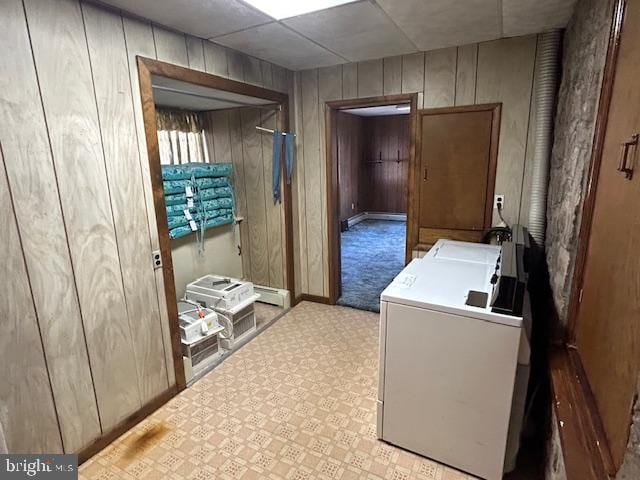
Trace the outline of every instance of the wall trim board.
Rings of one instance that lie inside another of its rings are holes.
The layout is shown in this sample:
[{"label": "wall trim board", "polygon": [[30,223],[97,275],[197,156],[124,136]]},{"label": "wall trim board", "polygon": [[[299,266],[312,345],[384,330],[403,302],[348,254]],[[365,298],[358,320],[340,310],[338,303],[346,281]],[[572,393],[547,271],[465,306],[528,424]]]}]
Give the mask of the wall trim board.
[{"label": "wall trim board", "polygon": [[[349,108],[394,105],[400,103],[410,103],[410,134],[408,183],[409,187],[408,200],[408,219],[414,215],[417,224],[417,212],[412,211],[412,205],[415,201],[416,191],[412,187],[415,183],[417,166],[416,159],[416,144],[418,109],[418,93],[387,95],[372,97],[331,101],[325,102],[325,129],[324,140],[326,155],[322,161],[326,163],[326,193],[327,211],[329,283],[329,304],[336,304],[341,292],[340,229],[338,171],[338,163],[334,144],[336,140],[331,133],[335,122],[335,113]],[[417,232],[410,232],[412,222],[408,221],[405,251],[405,263],[411,261],[411,250],[409,242],[410,235],[417,236]]]},{"label": "wall trim board", "polygon": [[[153,192],[156,220],[163,266],[164,286],[169,319],[169,324],[177,388],[178,392],[186,388],[186,380],[182,359],[180,333],[178,323],[177,298],[175,287],[171,249],[165,206],[157,132],[155,106],[152,85],[152,75],[158,75],[195,84],[269,100],[282,105],[277,117],[282,130],[289,130],[288,94],[283,93],[236,81],[210,74],[143,57],[137,57],[145,132],[147,143],[150,173]],[[293,254],[293,234],[291,201],[292,197],[291,186],[284,181],[283,196],[285,215],[285,277],[286,287],[295,298]],[[283,171],[282,178],[286,179],[284,161],[282,167]]]},{"label": "wall trim board", "polygon": [[497,169],[502,107],[502,103],[488,103],[459,106],[424,109],[417,112],[415,148],[416,152],[414,161],[416,165],[410,171],[414,172],[413,181],[410,185],[410,192],[415,192],[409,196],[407,233],[407,251],[409,255],[420,242],[419,207],[419,201],[420,177],[417,173],[418,165],[420,163],[422,118],[427,115],[435,115],[487,111],[492,111],[491,140],[490,155],[488,171],[484,218],[484,230],[490,228],[492,223],[493,203]]},{"label": "wall trim board", "polygon": [[78,460],[79,464],[83,463],[99,452],[110,444],[123,434],[135,426],[164,405],[178,393],[177,386],[174,385],[162,393],[117,425],[103,434],[89,445],[78,452]]},{"label": "wall trim board", "polygon": [[612,14],[612,25],[609,40],[597,116],[587,182],[587,190],[583,205],[574,270],[571,282],[571,290],[569,304],[567,329],[565,333],[565,339],[568,344],[575,344],[576,323],[579,311],[580,295],[584,278],[586,260],[597,191],[597,187],[604,146],[605,137],[612,95],[615,74],[622,32],[622,27],[626,0],[616,0]]},{"label": "wall trim board", "polygon": [[613,463],[608,450],[604,430],[598,416],[594,414],[594,400],[577,351],[563,347],[553,347],[549,354],[549,370],[552,407],[556,415],[557,427],[560,437],[564,461],[568,480],[604,480],[610,478],[608,474],[613,475]]}]

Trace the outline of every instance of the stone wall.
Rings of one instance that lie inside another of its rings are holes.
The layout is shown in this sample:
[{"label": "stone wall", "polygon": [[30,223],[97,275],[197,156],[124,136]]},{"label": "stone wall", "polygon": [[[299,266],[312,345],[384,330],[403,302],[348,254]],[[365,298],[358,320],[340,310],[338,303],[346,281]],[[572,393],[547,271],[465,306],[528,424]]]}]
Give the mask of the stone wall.
[{"label": "stone wall", "polygon": [[579,0],[572,18],[565,32],[563,46],[562,77],[558,100],[551,164],[547,211],[546,253],[555,306],[560,320],[559,333],[566,324],[568,305],[584,196],[588,174],[597,110],[608,41],[613,0]]}]

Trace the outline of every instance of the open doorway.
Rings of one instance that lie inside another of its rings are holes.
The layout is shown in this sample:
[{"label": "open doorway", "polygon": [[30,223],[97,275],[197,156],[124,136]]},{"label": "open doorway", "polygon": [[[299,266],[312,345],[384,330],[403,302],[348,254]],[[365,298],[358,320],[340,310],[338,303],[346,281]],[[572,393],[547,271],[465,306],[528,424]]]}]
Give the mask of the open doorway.
[{"label": "open doorway", "polygon": [[181,389],[201,377],[278,318],[290,304],[290,298],[294,295],[291,208],[291,187],[281,148],[275,148],[287,133],[288,117],[288,98],[285,94],[153,60],[138,58],[141,92],[154,202],[160,251],[154,253],[158,289],[165,292],[169,331],[164,341],[171,344],[177,386]]},{"label": "open doorway", "polygon": [[330,258],[330,299],[332,303],[364,310],[379,311],[380,293],[404,267],[410,254],[407,249],[407,220],[411,166],[413,157],[413,122],[415,111],[415,95],[399,95],[395,96],[327,103],[327,144],[329,212]]}]

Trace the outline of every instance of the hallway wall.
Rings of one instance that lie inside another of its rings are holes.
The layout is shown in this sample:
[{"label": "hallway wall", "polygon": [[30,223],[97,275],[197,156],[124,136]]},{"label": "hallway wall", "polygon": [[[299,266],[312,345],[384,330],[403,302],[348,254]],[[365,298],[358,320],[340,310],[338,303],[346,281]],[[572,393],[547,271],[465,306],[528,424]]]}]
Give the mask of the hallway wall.
[{"label": "hallway wall", "polygon": [[336,131],[334,139],[338,143],[333,147],[338,149],[339,207],[340,211],[339,216],[341,222],[363,211],[360,199],[361,195],[360,190],[366,186],[361,184],[360,173],[364,159],[364,119],[360,116],[337,111],[335,115]]},{"label": "hallway wall", "polygon": [[530,35],[407,55],[307,70],[295,73],[295,97],[298,164],[296,174],[296,211],[299,222],[296,241],[299,245],[296,266],[298,291],[326,297],[329,291],[328,264],[328,239],[326,201],[326,167],[324,105],[325,101],[418,92],[418,107],[422,108],[502,102],[502,115],[496,185],[496,192],[506,196],[504,215],[508,222],[527,222],[533,151],[533,127],[534,113],[531,107],[537,48],[537,35]]},{"label": "hallway wall", "polygon": [[359,198],[362,211],[397,213],[407,213],[409,159],[410,145],[410,115],[389,115],[391,116],[364,117],[364,157],[360,172],[362,187]]},{"label": "hallway wall", "polygon": [[282,68],[190,36],[126,17],[96,5],[72,0],[5,0],[0,3],[0,217],[4,227],[0,232],[0,276],[8,280],[0,295],[0,418],[10,452],[76,452],[108,432],[141,407],[175,386],[162,274],[152,269],[151,252],[159,248],[137,78],[136,54],[288,92],[292,74]]}]

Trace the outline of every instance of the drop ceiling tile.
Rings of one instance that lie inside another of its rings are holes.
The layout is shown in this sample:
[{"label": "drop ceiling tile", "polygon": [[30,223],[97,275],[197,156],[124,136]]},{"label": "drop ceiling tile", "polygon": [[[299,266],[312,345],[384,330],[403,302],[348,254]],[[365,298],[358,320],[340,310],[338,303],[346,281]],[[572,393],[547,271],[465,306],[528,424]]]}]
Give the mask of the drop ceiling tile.
[{"label": "drop ceiling tile", "polygon": [[101,0],[105,3],[171,28],[203,38],[209,38],[229,33],[272,21],[270,17],[237,0],[191,0],[187,2],[172,0]]},{"label": "drop ceiling tile", "polygon": [[272,23],[216,38],[215,42],[261,59],[269,61],[292,70],[300,70],[344,63],[345,60],[299,35],[286,27],[277,23]]},{"label": "drop ceiling tile", "polygon": [[427,0],[376,0],[391,19],[400,27],[419,49],[425,51],[440,48],[496,39],[501,37],[501,13],[499,9],[499,0]]},{"label": "drop ceiling tile", "polygon": [[381,9],[371,2],[367,1],[345,5],[284,20],[282,22],[299,33],[343,57],[351,61],[361,61],[414,52],[416,48],[404,34],[389,18]]},{"label": "drop ceiling tile", "polygon": [[541,32],[556,28],[564,28],[567,24],[575,8],[575,0],[503,0],[503,22],[504,34],[507,36],[515,36]]}]

